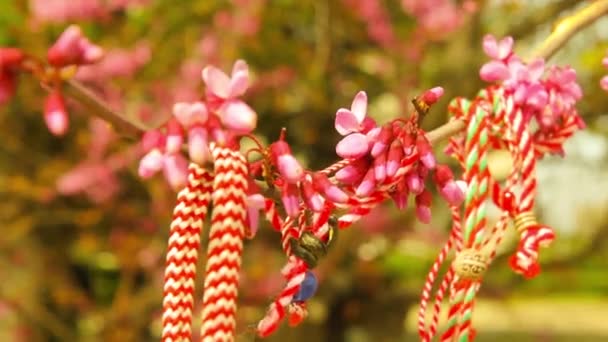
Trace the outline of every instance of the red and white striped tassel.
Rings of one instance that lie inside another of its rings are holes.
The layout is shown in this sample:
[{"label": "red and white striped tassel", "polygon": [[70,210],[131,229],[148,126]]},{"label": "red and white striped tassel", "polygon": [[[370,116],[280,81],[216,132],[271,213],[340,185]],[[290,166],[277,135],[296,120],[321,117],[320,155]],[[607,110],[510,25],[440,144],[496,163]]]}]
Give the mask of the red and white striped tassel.
[{"label": "red and white striped tassel", "polygon": [[443,298],[454,275],[453,269],[449,268],[437,291],[430,324],[427,330],[426,316],[428,304],[431,297],[433,286],[439,274],[440,269],[447,257],[451,249],[455,247],[457,253],[462,249],[461,224],[460,209],[455,206],[450,206],[452,213],[452,228],[448,240],[443,247],[432,266],[427,276],[421,297],[420,306],[418,314],[418,329],[419,335],[424,342],[430,341],[434,337],[437,330],[441,309],[441,305]]},{"label": "red and white striped tassel", "polygon": [[228,148],[212,146],[211,150],[214,160],[214,166],[215,178],[213,186],[213,208],[208,249],[203,301],[201,335],[201,341],[235,341],[237,299],[244,233],[246,225],[247,166],[244,156],[239,152]]},{"label": "red and white striped tassel", "polygon": [[200,235],[204,222],[211,196],[213,177],[212,173],[193,163],[189,167],[188,185],[179,192],[170,231],[166,263],[162,322],[163,326],[162,335],[162,341],[176,341],[191,340],[191,332],[193,302],[198,251],[200,244]]},{"label": "red and white striped tassel", "polygon": [[521,110],[514,110],[510,118],[511,128],[514,133],[517,140],[517,144],[516,148],[518,153],[515,157],[515,165],[521,166],[521,178],[522,192],[518,202],[517,211],[515,216],[516,226],[520,235],[520,241],[516,253],[511,257],[510,262],[511,267],[517,272],[528,278],[534,277],[539,273],[540,269],[538,262],[538,257],[539,249],[549,245],[555,237],[553,230],[549,227],[543,225],[539,225],[535,220],[533,212],[536,193],[536,155],[531,135],[524,122]]}]

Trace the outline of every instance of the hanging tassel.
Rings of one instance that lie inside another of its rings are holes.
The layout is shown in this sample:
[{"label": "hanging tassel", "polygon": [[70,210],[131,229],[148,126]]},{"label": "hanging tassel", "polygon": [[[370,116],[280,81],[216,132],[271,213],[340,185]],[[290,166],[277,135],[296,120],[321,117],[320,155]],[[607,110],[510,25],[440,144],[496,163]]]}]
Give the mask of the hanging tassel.
[{"label": "hanging tassel", "polygon": [[213,185],[213,208],[208,249],[203,301],[201,334],[200,341],[235,341],[237,299],[243,243],[246,222],[247,170],[246,160],[240,152],[228,148],[211,145],[211,150],[214,160],[215,179]]},{"label": "hanging tassel", "polygon": [[191,329],[196,267],[200,242],[200,236],[211,197],[213,174],[193,163],[189,167],[188,183],[186,187],[180,191],[177,197],[177,204],[174,210],[173,219],[170,228],[168,248],[166,261],[162,324],[163,324],[162,341],[174,341],[191,340],[192,333]]}]

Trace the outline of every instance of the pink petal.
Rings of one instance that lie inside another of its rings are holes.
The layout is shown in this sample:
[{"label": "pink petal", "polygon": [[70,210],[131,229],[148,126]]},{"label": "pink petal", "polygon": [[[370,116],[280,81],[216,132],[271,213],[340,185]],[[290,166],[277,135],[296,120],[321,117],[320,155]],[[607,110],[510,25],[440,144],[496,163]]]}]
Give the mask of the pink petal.
[{"label": "pink petal", "polygon": [[420,222],[424,223],[425,224],[429,224],[431,221],[431,211],[430,207],[422,205],[418,205],[420,206],[416,206],[416,216]]},{"label": "pink petal", "polygon": [[373,167],[374,169],[375,177],[376,181],[380,184],[386,179],[387,174],[386,165],[386,161],[387,153],[383,153],[374,159]]},{"label": "pink petal", "polygon": [[420,156],[420,160],[425,167],[430,170],[434,169],[436,165],[436,160],[433,154],[429,152],[430,153],[424,153],[424,154]]},{"label": "pink petal", "polygon": [[480,70],[480,75],[481,79],[487,82],[494,82],[503,80],[509,77],[510,73],[508,68],[504,63],[497,61],[490,61],[482,66]]},{"label": "pink petal", "polygon": [[336,130],[339,134],[344,136],[350,133],[359,131],[360,127],[356,117],[350,110],[341,108],[336,112],[335,125]]},{"label": "pink petal", "polygon": [[256,234],[258,229],[259,223],[259,210],[264,208],[265,201],[263,196],[260,194],[254,194],[248,196],[246,201],[247,205],[247,210],[249,225],[249,234],[248,238],[253,238]]},{"label": "pink petal", "polygon": [[231,73],[232,79],[238,72],[247,74],[249,73],[248,69],[248,65],[244,60],[238,59],[240,60],[235,61],[234,66],[233,64],[232,75]]},{"label": "pink petal", "polygon": [[422,100],[427,104],[431,105],[437,102],[441,97],[444,93],[444,89],[441,87],[434,87],[424,92],[422,96]]},{"label": "pink petal", "polygon": [[527,98],[526,103],[536,108],[541,109],[547,104],[548,99],[548,95],[545,89],[541,84],[535,84],[527,88]]},{"label": "pink petal", "polygon": [[248,239],[254,238],[257,233],[259,226],[259,209],[248,207],[247,210],[247,215],[248,229],[244,230],[246,231],[245,237]]},{"label": "pink petal", "polygon": [[203,164],[210,159],[210,151],[208,145],[208,134],[204,127],[199,126],[195,126],[189,130],[188,135],[188,140],[189,156],[192,161],[199,164]]},{"label": "pink petal", "polygon": [[370,167],[367,173],[360,184],[357,188],[356,191],[356,195],[360,197],[365,197],[371,194],[374,189],[376,185],[375,172],[373,167]]},{"label": "pink petal", "polygon": [[403,210],[407,207],[408,199],[408,193],[406,192],[400,191],[396,191],[392,193],[391,192],[391,196],[396,205],[399,210]]},{"label": "pink petal", "polygon": [[359,91],[361,92],[358,92],[353,101],[351,105],[351,110],[353,114],[354,114],[356,118],[358,123],[361,124],[365,118],[367,109],[367,102],[368,102],[366,93],[363,91]]},{"label": "pink petal", "polygon": [[603,76],[600,81],[600,85],[603,90],[608,92],[608,76]]},{"label": "pink petal", "polygon": [[227,99],[230,94],[230,84],[231,80],[224,72],[217,68],[213,66],[208,66],[203,69],[202,73],[202,77],[209,91],[220,98]]},{"label": "pink petal", "polygon": [[187,160],[180,154],[175,154],[173,155],[168,155],[164,157],[163,169],[165,177],[173,190],[179,190],[185,186],[187,182]]},{"label": "pink petal", "polygon": [[608,68],[608,55],[606,58],[605,56],[602,60],[602,65],[607,68]]},{"label": "pink petal", "polygon": [[367,153],[369,149],[367,137],[360,133],[354,133],[345,137],[337,144],[336,148],[336,152],[340,157],[345,158],[358,158],[363,156]]},{"label": "pink petal", "polygon": [[339,182],[346,184],[352,184],[356,183],[362,179],[365,174],[364,170],[352,165],[348,165],[336,172],[335,177]]},{"label": "pink petal", "polygon": [[285,186],[281,189],[282,193],[281,197],[284,208],[287,215],[291,217],[295,217],[298,215],[300,206],[297,185],[293,184],[289,184],[285,183]]},{"label": "pink petal", "polygon": [[300,187],[301,193],[304,200],[307,206],[312,210],[316,212],[321,212],[323,209],[325,203],[325,199],[317,192],[315,190],[311,180],[307,179],[301,182]]},{"label": "pink petal", "polygon": [[232,100],[225,103],[219,110],[219,115],[222,122],[226,127],[238,134],[245,134],[249,133],[255,129],[257,124],[257,113],[245,103],[238,100]]},{"label": "pink petal", "polygon": [[422,181],[418,175],[412,173],[406,176],[406,181],[409,191],[416,195],[421,194],[424,190],[424,185]]},{"label": "pink petal", "polygon": [[539,81],[542,76],[544,72],[544,60],[540,58],[533,60],[528,66],[529,73],[529,77],[531,81]]},{"label": "pink petal", "polygon": [[301,180],[304,175],[304,170],[300,164],[294,156],[290,154],[283,154],[277,158],[278,169],[280,173],[285,179],[289,183],[296,183]]},{"label": "pink petal", "polygon": [[507,58],[512,52],[513,44],[514,42],[512,37],[508,36],[498,42],[497,49],[497,59],[503,60]]},{"label": "pink petal", "polygon": [[454,181],[450,181],[445,184],[443,188],[440,189],[440,193],[449,204],[456,206],[460,205],[464,199],[464,194],[461,190],[459,186]]},{"label": "pink petal", "polygon": [[139,163],[139,167],[138,172],[139,176],[145,179],[153,176],[157,172],[161,170],[163,166],[163,161],[164,157],[162,153],[157,149],[153,149],[144,156]]},{"label": "pink petal", "polygon": [[496,40],[494,36],[489,34],[484,36],[483,41],[483,49],[486,54],[490,57],[494,59],[498,59],[499,53],[498,45]]},{"label": "pink petal", "polygon": [[248,71],[247,70],[243,71],[239,71],[233,74],[232,78],[230,82],[230,93],[229,97],[234,98],[238,97],[244,94],[248,87],[249,83],[249,78]]},{"label": "pink petal", "polygon": [[174,116],[183,126],[187,128],[197,123],[205,123],[208,118],[208,112],[206,107],[204,103],[200,102],[190,103],[179,102],[174,104],[173,108],[173,112]]}]

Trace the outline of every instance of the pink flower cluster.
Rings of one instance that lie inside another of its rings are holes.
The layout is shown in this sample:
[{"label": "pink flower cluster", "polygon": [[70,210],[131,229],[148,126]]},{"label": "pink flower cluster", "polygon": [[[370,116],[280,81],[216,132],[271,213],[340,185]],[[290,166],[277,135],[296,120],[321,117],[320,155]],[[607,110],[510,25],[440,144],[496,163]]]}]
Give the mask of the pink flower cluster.
[{"label": "pink flower cluster", "polygon": [[118,77],[126,78],[131,77],[144,65],[150,60],[151,54],[150,47],[144,41],[135,46],[132,50],[120,49],[115,49],[106,51],[104,58],[97,63],[92,65],[87,65],[79,68],[76,77],[79,81],[96,81],[100,82],[112,79]]},{"label": "pink flower cluster", "polygon": [[575,104],[582,96],[582,91],[576,80],[576,72],[573,68],[553,66],[545,69],[544,59],[534,59],[527,64],[513,52],[513,40],[510,36],[498,41],[491,35],[486,35],[483,42],[483,48],[485,52],[492,60],[482,66],[479,77],[488,82],[502,82],[502,87],[506,90],[508,95],[512,95],[515,104],[521,106],[527,119],[535,118],[541,131],[549,131],[553,129],[563,120],[571,114],[576,113]]},{"label": "pink flower cluster", "polygon": [[396,42],[396,38],[390,18],[389,14],[380,0],[343,0],[348,7],[354,9],[361,20],[365,21],[367,25],[368,36],[383,47],[390,47]]},{"label": "pink flower cluster", "polygon": [[[16,73],[22,69],[28,68],[44,82],[50,85],[52,89],[45,101],[44,108],[44,120],[50,132],[56,136],[64,135],[68,128],[68,117],[64,99],[60,89],[59,84],[62,79],[61,72],[62,68],[92,64],[101,60],[104,55],[104,50],[89,41],[83,34],[79,27],[72,25],[65,30],[48,50],[47,55],[47,61],[53,67],[50,72],[45,69],[39,61],[31,59],[18,49],[12,48],[0,48],[0,103],[6,102],[14,93],[16,85]],[[24,62],[29,59],[31,63],[25,67]]]},{"label": "pink flower cluster", "polygon": [[60,23],[79,20],[103,20],[108,18],[113,11],[125,9],[129,7],[146,5],[150,0],[29,0],[29,8],[33,19],[38,22],[47,22]]},{"label": "pink flower cluster", "polygon": [[82,193],[86,194],[89,199],[96,203],[102,203],[112,198],[119,191],[119,183],[116,172],[127,167],[140,156],[139,147],[135,146],[107,157],[110,144],[116,140],[116,136],[109,125],[101,119],[93,118],[89,124],[91,140],[87,148],[87,157],[73,168],[60,177],[57,181],[56,188],[60,194],[69,196]]},{"label": "pink flower cluster", "polygon": [[[425,180],[434,171],[432,179],[437,185],[442,196],[451,204],[459,204],[464,198],[461,186],[457,184],[451,171],[447,166],[437,164],[430,145],[423,132],[417,126],[415,116],[408,120],[398,119],[379,127],[372,118],[367,117],[367,96],[365,92],[359,92],[354,98],[350,109],[341,108],[336,112],[335,128],[344,138],[337,144],[336,153],[344,159],[335,165],[340,165],[332,178],[322,171],[317,172],[306,170],[301,166],[292,154],[288,144],[284,140],[284,134],[269,147],[270,161],[262,160],[251,164],[250,173],[253,177],[266,177],[269,168],[275,169],[278,173],[270,179],[271,183],[278,188],[286,215],[296,218],[304,208],[316,212],[321,212],[328,207],[356,205],[360,199],[368,198],[375,193],[390,194],[399,208],[405,208],[409,193],[415,196],[417,217],[423,222],[430,222],[431,193],[425,186]],[[420,97],[428,105],[434,104],[443,93],[443,88],[433,88]],[[256,210],[262,205],[258,204],[252,210]],[[250,222],[256,227],[258,222]]]},{"label": "pink flower cluster", "polygon": [[416,0],[402,0],[401,3],[403,10],[416,18],[420,29],[422,31],[431,38],[438,39],[442,39],[459,28],[464,23],[464,19],[470,14],[476,11],[477,6],[473,0],[466,0],[459,4],[452,0],[428,0],[424,1]]},{"label": "pink flower cluster", "polygon": [[146,154],[139,164],[139,173],[141,177],[147,178],[162,170],[170,185],[175,189],[183,187],[186,181],[188,160],[181,153],[186,137],[190,161],[202,164],[206,163],[210,159],[209,143],[214,142],[221,145],[237,146],[236,136],[250,133],[257,126],[257,114],[246,103],[239,99],[247,90],[249,82],[248,65],[243,61],[239,60],[234,65],[231,76],[212,66],[205,67],[202,72],[202,77],[206,87],[206,100],[189,103],[176,103],[173,108],[173,118],[160,130],[152,130],[145,133],[142,139],[142,146]]},{"label": "pink flower cluster", "polygon": [[[425,180],[431,171],[435,171],[433,179],[439,188],[441,194],[450,204],[458,204],[463,200],[462,189],[456,185],[452,172],[448,167],[437,164],[430,144],[423,133],[412,120],[406,121],[398,119],[379,127],[371,118],[366,117],[367,97],[363,91],[355,96],[350,110],[342,108],[337,111],[335,123],[336,129],[344,138],[337,144],[336,151],[339,156],[351,160],[350,164],[337,172],[335,178],[343,185],[352,189],[357,197],[367,197],[376,190],[388,186],[393,189],[390,193],[397,206],[402,209],[406,206],[408,194],[414,195],[416,200],[416,213],[421,222],[430,222],[431,193],[425,187]],[[421,97],[422,101],[428,105],[435,103],[443,93],[443,89],[438,87],[426,91]]]}]

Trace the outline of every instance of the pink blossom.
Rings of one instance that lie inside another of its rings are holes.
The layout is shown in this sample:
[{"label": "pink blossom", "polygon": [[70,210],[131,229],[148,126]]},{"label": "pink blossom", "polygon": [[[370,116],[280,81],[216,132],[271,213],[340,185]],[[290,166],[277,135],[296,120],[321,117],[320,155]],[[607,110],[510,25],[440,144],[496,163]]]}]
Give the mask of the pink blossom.
[{"label": "pink blossom", "polygon": [[63,67],[69,65],[84,65],[98,62],[103,57],[104,53],[102,48],[91,43],[84,35],[79,27],[74,25],[71,25],[61,34],[57,40],[49,49],[47,54],[47,58],[50,64],[57,67]]},{"label": "pink blossom", "polygon": [[208,100],[207,104],[212,111],[216,111],[223,125],[237,134],[245,134],[254,130],[257,124],[257,114],[244,102],[238,99],[247,90],[249,83],[249,73],[247,64],[241,60],[237,60],[234,65],[230,78],[224,72],[213,66],[208,66],[203,69],[202,73],[202,77],[207,87],[206,90]]},{"label": "pink blossom", "polygon": [[512,37],[508,36],[499,41],[497,41],[495,37],[491,35],[486,35],[483,39],[483,49],[486,54],[491,58],[495,60],[503,61],[507,61],[513,52],[513,44],[514,42]]},{"label": "pink blossom", "polygon": [[29,9],[33,18],[40,22],[54,22],[58,23],[79,20],[95,20],[105,18],[109,15],[100,0],[29,0]]},{"label": "pink blossom", "polygon": [[350,109],[341,108],[336,112],[335,127],[339,134],[346,136],[336,145],[336,153],[343,158],[358,158],[367,154],[371,147],[369,138],[367,134],[372,135],[378,131],[371,132],[376,124],[366,118],[367,110],[367,96],[364,91],[360,91],[355,97],[351,105]]}]

